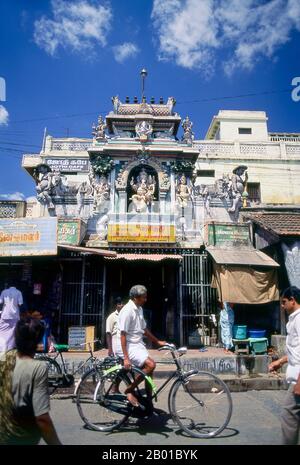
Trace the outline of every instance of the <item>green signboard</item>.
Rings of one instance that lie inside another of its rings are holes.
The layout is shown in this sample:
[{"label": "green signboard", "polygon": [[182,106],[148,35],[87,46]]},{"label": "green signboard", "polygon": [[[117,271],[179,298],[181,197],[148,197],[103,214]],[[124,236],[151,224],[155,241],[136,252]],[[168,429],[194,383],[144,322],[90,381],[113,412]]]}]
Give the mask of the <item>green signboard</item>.
[{"label": "green signboard", "polygon": [[81,242],[85,233],[85,224],[79,219],[72,220],[58,220],[58,244],[76,245],[80,245]]},{"label": "green signboard", "polygon": [[208,245],[219,247],[225,247],[234,245],[237,246],[247,246],[251,245],[249,230],[248,224],[239,224],[217,223],[211,223],[206,225],[207,229],[207,239]]}]

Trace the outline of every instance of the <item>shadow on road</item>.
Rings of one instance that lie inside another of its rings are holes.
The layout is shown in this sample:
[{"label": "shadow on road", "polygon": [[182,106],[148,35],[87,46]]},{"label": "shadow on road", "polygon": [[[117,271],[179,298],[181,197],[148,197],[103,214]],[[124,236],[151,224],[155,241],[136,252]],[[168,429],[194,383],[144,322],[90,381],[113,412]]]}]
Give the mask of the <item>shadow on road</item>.
[{"label": "shadow on road", "polygon": [[137,420],[129,419],[127,424],[118,430],[108,434],[106,435],[126,433],[130,432],[137,433],[142,436],[152,433],[158,434],[168,438],[170,433],[174,432],[173,428],[167,426],[168,421],[171,419],[171,415],[165,411],[161,410],[159,414],[154,414],[150,417],[146,419],[139,419]]},{"label": "shadow on road", "polygon": [[[219,439],[232,437],[237,435],[241,433],[240,432],[234,428],[225,428],[220,434],[214,437],[210,438],[202,438],[205,439],[211,439],[211,440],[215,439]],[[175,431],[176,436],[177,435],[181,435],[188,438],[192,437],[190,436],[185,432],[179,429],[180,430]]]}]

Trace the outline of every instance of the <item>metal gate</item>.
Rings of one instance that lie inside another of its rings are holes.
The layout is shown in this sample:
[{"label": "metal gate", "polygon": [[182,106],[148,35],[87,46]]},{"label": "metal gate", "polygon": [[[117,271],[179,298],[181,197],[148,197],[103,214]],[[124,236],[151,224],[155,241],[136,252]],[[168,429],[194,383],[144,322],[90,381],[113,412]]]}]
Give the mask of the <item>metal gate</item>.
[{"label": "metal gate", "polygon": [[189,254],[183,255],[183,260],[180,271],[180,326],[180,344],[188,344],[190,335],[196,330],[199,325],[208,329],[207,335],[210,336],[213,326],[210,317],[211,314],[216,312],[217,295],[215,289],[211,288],[212,268],[211,260],[206,253],[202,254]]},{"label": "metal gate", "polygon": [[84,326],[88,325],[96,327],[96,336],[101,338],[103,319],[104,283],[105,276],[104,267],[100,260],[83,257],[79,259],[63,260],[62,287],[62,291],[60,311],[59,338],[60,342],[66,342],[68,337],[68,327],[73,326]]}]

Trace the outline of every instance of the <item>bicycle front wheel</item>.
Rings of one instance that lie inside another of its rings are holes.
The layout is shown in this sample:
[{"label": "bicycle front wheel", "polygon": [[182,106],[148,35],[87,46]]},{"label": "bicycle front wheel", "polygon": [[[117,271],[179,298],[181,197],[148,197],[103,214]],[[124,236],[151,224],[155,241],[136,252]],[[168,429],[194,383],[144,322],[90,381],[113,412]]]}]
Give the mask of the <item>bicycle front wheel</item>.
[{"label": "bicycle front wheel", "polygon": [[113,374],[103,376],[103,372],[92,369],[83,376],[77,389],[76,401],[79,414],[86,426],[92,430],[104,432],[111,431],[120,427],[125,422],[128,417],[127,409],[123,406],[126,399],[124,392],[130,382],[126,376]]},{"label": "bicycle front wheel", "polygon": [[224,382],[219,378],[211,373],[207,372],[198,371],[175,383],[170,394],[170,412],[173,418],[180,428],[190,436],[200,438],[210,438],[216,436],[221,433],[228,424],[232,414],[232,401],[230,391]]}]

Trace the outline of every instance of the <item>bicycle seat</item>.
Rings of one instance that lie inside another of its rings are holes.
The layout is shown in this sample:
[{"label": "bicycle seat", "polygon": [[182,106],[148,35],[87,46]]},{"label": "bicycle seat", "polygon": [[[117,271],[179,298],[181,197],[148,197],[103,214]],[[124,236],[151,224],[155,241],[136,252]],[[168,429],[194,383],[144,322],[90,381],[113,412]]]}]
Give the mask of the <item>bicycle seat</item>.
[{"label": "bicycle seat", "polygon": [[69,347],[69,345],[63,344],[54,344],[54,347],[57,352],[59,352],[59,353],[68,351]]}]

